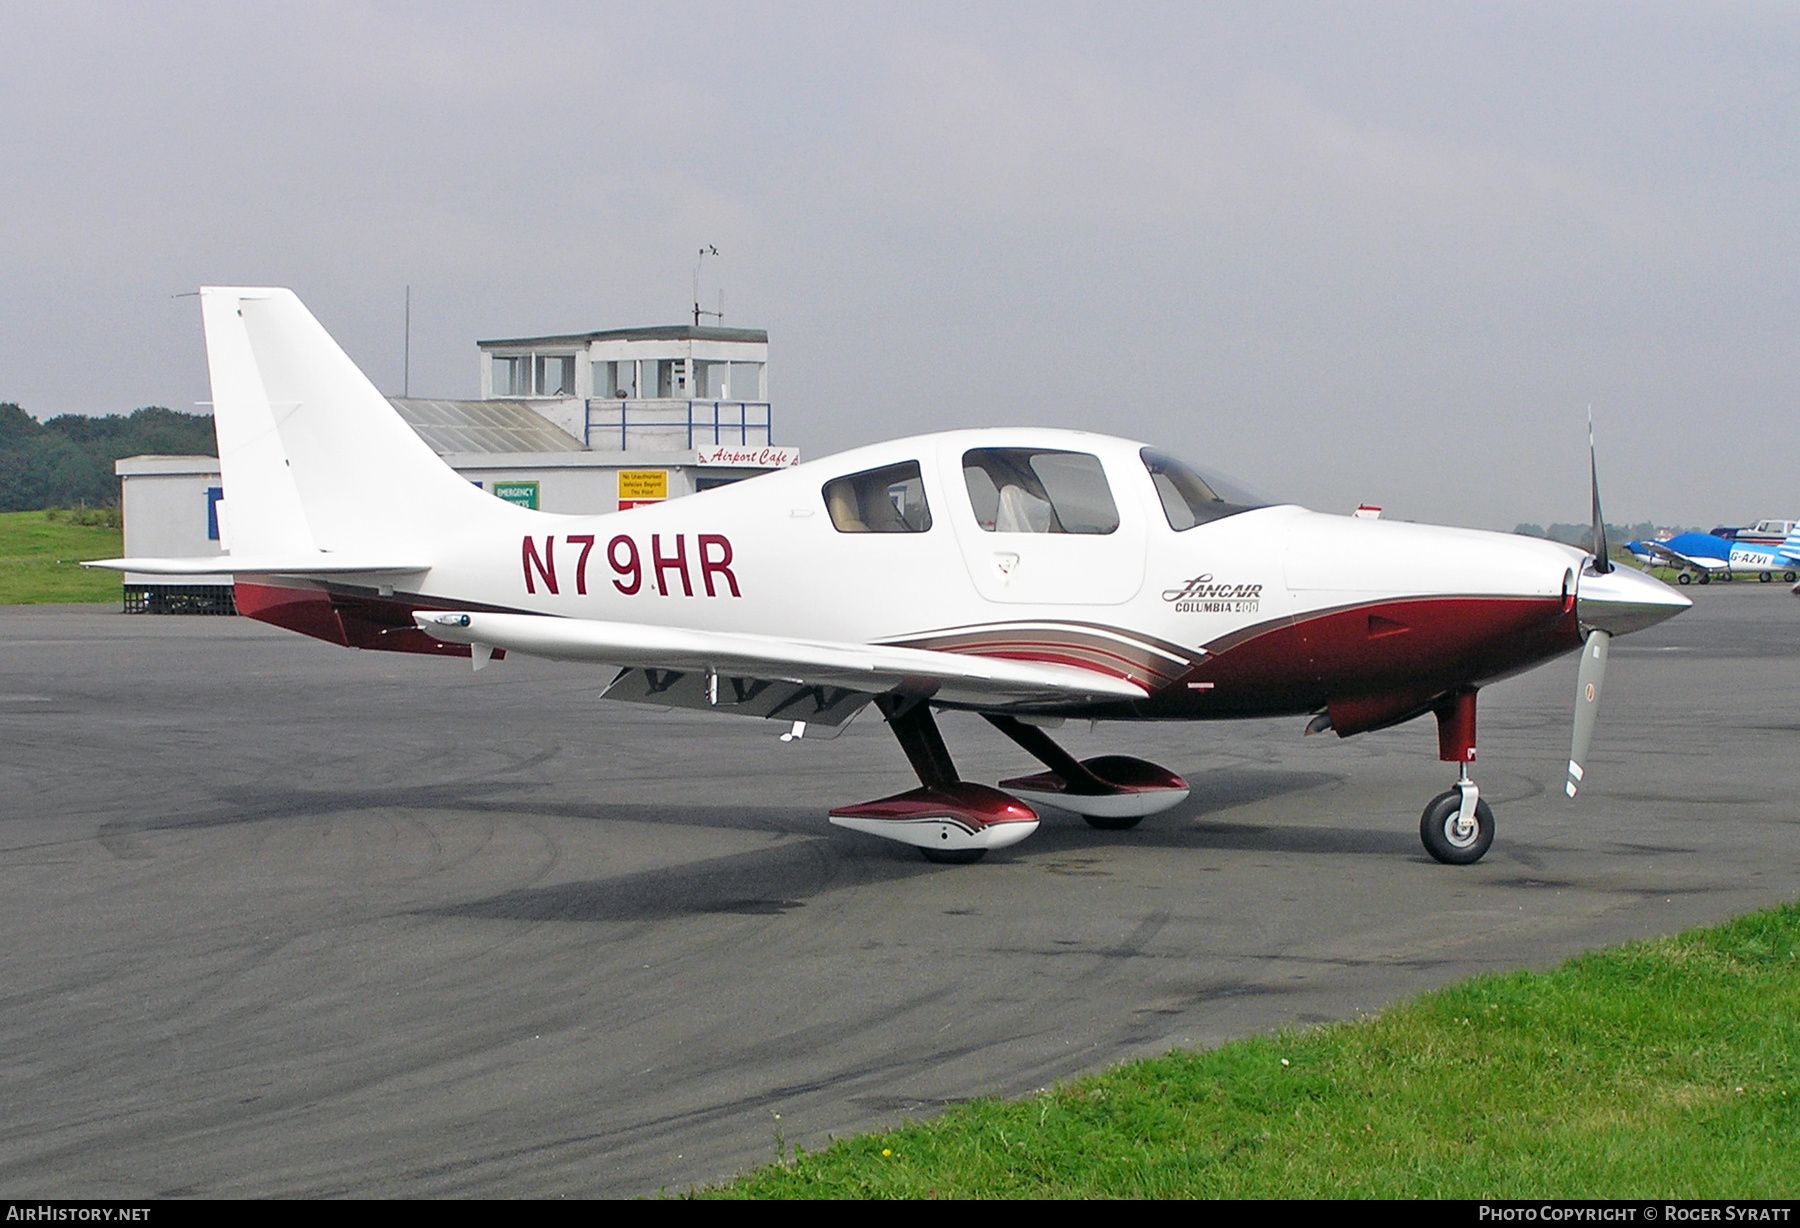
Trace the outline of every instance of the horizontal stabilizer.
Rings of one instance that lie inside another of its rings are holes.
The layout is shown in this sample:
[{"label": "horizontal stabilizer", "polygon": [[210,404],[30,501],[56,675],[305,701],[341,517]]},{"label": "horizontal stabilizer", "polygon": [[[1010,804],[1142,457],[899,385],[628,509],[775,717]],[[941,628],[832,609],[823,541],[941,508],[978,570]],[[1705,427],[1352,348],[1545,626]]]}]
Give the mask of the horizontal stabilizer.
[{"label": "horizontal stabilizer", "polygon": [[324,576],[367,573],[412,574],[427,572],[431,565],[416,560],[406,561],[364,558],[333,552],[320,552],[315,554],[252,556],[219,555],[205,558],[128,558],[87,561],[82,563],[83,567],[151,575],[182,576],[227,574],[250,575]]},{"label": "horizontal stabilizer", "polygon": [[804,641],[779,637],[521,614],[467,612],[415,613],[416,624],[429,635],[447,642],[489,645],[533,656],[669,671],[726,674],[871,695],[899,691],[932,695],[937,701],[975,706],[1085,704],[1103,700],[1145,699],[1147,690],[1126,679],[1075,666],[889,646]]}]

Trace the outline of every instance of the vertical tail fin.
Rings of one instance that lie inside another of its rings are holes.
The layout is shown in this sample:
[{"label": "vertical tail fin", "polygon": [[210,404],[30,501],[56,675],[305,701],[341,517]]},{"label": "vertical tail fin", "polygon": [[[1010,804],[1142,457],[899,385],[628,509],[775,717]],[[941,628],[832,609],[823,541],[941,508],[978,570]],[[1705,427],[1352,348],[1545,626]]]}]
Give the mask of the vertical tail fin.
[{"label": "vertical tail fin", "polygon": [[1800,530],[1790,533],[1778,549],[1777,553],[1785,562],[1790,567],[1800,563]]},{"label": "vertical tail fin", "polygon": [[449,469],[404,421],[291,291],[282,288],[202,288],[201,298],[231,550],[236,555],[281,555],[319,550],[339,552],[419,548],[435,538],[531,513],[491,498]]},{"label": "vertical tail fin", "polygon": [[317,550],[243,321],[243,302],[249,297],[270,294],[275,291],[206,289],[201,290],[201,305],[213,399],[214,425],[226,499],[220,514],[225,548],[239,555],[302,557]]}]

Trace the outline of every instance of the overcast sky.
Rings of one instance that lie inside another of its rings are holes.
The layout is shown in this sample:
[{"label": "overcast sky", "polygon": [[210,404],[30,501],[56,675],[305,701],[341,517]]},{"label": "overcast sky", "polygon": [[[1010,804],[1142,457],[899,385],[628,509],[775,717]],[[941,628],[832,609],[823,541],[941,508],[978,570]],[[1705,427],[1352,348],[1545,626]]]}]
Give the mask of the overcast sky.
[{"label": "overcast sky", "polygon": [[65,1],[0,6],[0,395],[40,417],[207,399],[197,300],[173,297],[205,283],[291,286],[384,391],[400,390],[404,286],[413,286],[413,393],[475,396],[475,339],[687,320],[696,250],[713,243],[701,296],[733,325],[768,328],[777,438],[812,456],[905,433],[998,423],[1074,426],[1141,438],[1323,511],[1374,501],[1407,518],[1490,527],[1587,518],[1585,407],[1594,406],[1608,519],[1703,525],[1800,514],[1795,472],[1800,372],[1800,8],[1787,4],[628,5],[441,4],[119,5]]}]

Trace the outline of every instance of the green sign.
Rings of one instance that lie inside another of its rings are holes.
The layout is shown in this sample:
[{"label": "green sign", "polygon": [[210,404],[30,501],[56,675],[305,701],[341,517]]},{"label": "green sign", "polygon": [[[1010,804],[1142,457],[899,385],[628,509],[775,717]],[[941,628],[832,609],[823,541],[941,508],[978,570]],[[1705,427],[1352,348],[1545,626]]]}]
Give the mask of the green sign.
[{"label": "green sign", "polygon": [[492,494],[500,499],[519,506],[535,510],[539,508],[539,483],[535,481],[521,481],[517,482],[495,482],[492,486]]}]

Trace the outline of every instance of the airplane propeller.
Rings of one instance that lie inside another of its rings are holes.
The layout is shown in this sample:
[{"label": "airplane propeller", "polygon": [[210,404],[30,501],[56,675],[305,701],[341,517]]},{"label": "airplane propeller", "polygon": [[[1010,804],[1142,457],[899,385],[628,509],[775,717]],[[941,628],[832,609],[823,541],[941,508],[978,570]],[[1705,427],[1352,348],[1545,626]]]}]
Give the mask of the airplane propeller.
[{"label": "airplane propeller", "polygon": [[1613,570],[1606,539],[1604,521],[1598,487],[1597,456],[1590,406],[1588,425],[1590,449],[1591,503],[1594,555],[1593,572],[1603,575]]},{"label": "airplane propeller", "polygon": [[1597,628],[1589,632],[1583,648],[1578,674],[1572,743],[1568,767],[1567,795],[1573,799],[1584,776],[1583,763],[1587,756],[1598,719],[1599,703],[1603,687],[1610,633]]},{"label": "airplane propeller", "polygon": [[1590,411],[1589,425],[1594,555],[1577,579],[1576,608],[1577,625],[1586,633],[1579,669],[1566,794],[1572,799],[1578,791],[1595,729],[1611,637],[1655,625],[1693,604],[1668,586],[1636,570],[1616,568],[1609,559],[1598,485],[1597,462]]},{"label": "airplane propeller", "polygon": [[[1581,653],[1566,790],[1567,797],[1574,798],[1584,775],[1583,763],[1587,757],[1597,720],[1611,633],[1598,627],[1589,631]],[[1597,457],[1590,406],[1588,421],[1590,452],[1591,504],[1594,558],[1590,567],[1583,570],[1597,576],[1607,575],[1613,571],[1606,542],[1604,521],[1598,485]],[[1578,620],[1580,586],[1578,581]]]}]

